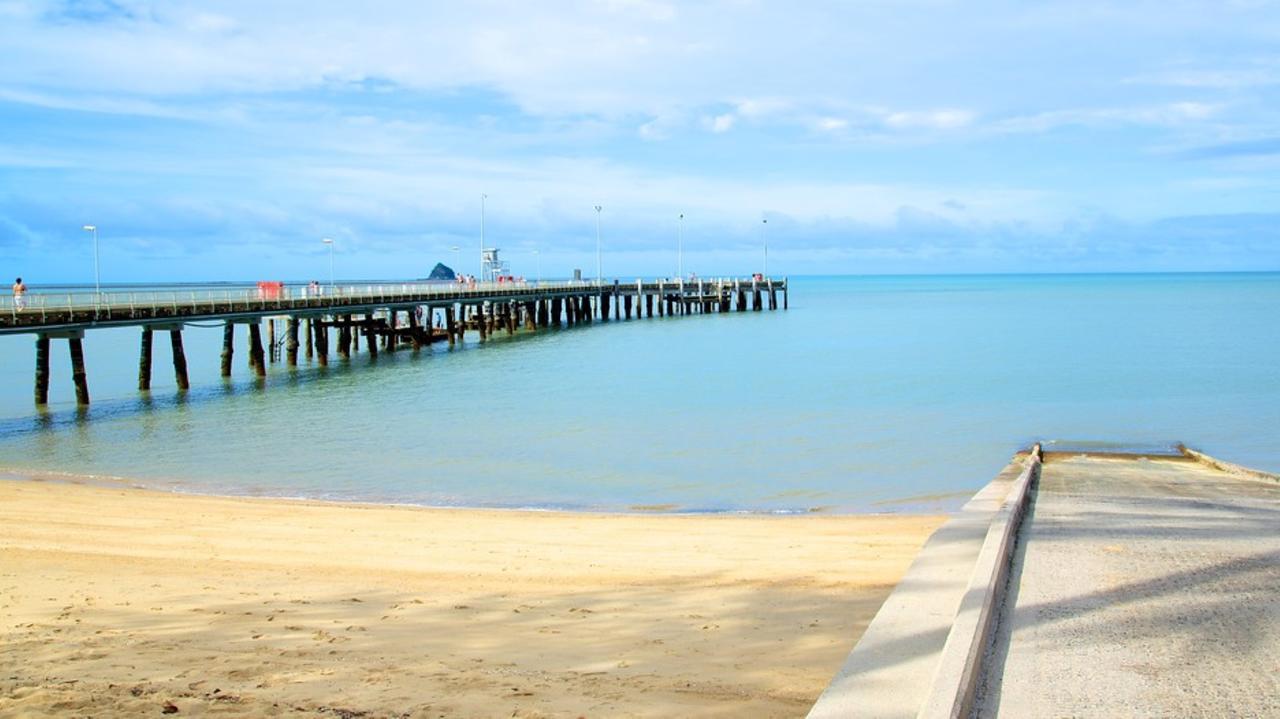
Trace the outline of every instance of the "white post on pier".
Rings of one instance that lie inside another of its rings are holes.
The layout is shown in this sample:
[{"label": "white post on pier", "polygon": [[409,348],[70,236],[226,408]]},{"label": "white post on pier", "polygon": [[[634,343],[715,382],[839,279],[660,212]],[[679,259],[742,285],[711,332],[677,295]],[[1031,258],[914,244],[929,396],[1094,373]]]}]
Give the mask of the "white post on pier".
[{"label": "white post on pier", "polygon": [[762,232],[763,254],[763,275],[768,276],[768,241],[767,218],[762,218]]},{"label": "white post on pier", "polygon": [[334,240],[330,238],[322,238],[322,242],[327,245],[329,249],[330,289],[330,295],[334,294],[335,281],[334,278]]},{"label": "white post on pier", "polygon": [[597,284],[602,284],[602,266],[601,231],[601,217],[602,205],[595,205],[594,208],[597,213],[597,220],[596,225],[597,233]]},{"label": "white post on pier", "polygon": [[95,304],[101,301],[100,276],[99,249],[97,225],[87,224],[83,226],[83,230],[92,232],[94,251],[95,292]]},{"label": "white post on pier", "polygon": [[680,213],[678,220],[678,270],[677,275],[683,277],[682,252],[682,238],[684,213]]}]

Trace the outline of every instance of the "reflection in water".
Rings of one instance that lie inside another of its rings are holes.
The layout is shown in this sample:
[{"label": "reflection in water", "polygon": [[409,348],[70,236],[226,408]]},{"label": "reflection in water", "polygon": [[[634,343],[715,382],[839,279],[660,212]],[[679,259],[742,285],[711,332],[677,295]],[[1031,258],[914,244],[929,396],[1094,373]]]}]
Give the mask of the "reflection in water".
[{"label": "reflection in water", "polygon": [[140,403],[137,423],[139,428],[138,437],[141,444],[148,444],[156,439],[158,426],[162,421],[162,413],[155,411],[155,403],[149,400],[144,404]]}]

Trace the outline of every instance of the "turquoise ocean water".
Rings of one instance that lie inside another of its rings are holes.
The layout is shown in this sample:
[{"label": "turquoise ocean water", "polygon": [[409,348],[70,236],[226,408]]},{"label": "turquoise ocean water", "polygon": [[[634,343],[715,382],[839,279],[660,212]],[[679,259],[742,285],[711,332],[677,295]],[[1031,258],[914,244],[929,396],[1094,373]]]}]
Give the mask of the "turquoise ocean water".
[{"label": "turquoise ocean water", "polygon": [[145,397],[136,392],[137,329],[91,331],[85,344],[93,406],[84,413],[74,408],[65,342],[54,341],[50,411],[32,408],[33,337],[0,337],[0,468],[117,477],[181,491],[443,505],[618,510],[659,507],[676,511],[891,511],[952,506],[994,476],[1015,450],[1037,439],[1099,440],[1138,444],[1180,441],[1231,461],[1280,472],[1280,274],[1238,274],[792,278],[790,311],[635,320],[476,342],[472,332],[463,348],[400,352],[292,370],[276,364],[263,384],[248,376],[244,335],[237,336],[236,375],[229,383],[217,377],[221,330],[190,328],[185,334],[193,388],[181,395],[173,387],[167,339],[156,335],[154,390]]}]

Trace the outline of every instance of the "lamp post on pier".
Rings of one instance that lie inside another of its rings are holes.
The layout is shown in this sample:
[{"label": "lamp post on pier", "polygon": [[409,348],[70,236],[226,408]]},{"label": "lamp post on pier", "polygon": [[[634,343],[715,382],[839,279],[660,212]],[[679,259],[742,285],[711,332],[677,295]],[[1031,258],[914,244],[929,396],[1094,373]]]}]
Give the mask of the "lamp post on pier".
[{"label": "lamp post on pier", "polygon": [[532,252],[535,257],[536,263],[536,280],[538,285],[542,284],[541,283],[541,270],[540,249],[534,248]]},{"label": "lamp post on pier", "polygon": [[684,213],[680,213],[678,219],[678,267],[677,278],[683,278],[684,275],[682,261],[682,237]]},{"label": "lamp post on pier", "polygon": [[322,238],[322,242],[327,245],[329,250],[330,288],[331,295],[335,293],[334,266],[334,240],[330,238]]},{"label": "lamp post on pier", "polygon": [[768,239],[767,218],[762,218],[763,263],[763,276],[768,277]]},{"label": "lamp post on pier", "polygon": [[597,233],[597,283],[602,285],[602,262],[601,239],[601,217],[602,205],[597,205],[593,206],[597,213],[597,220],[596,225]]},{"label": "lamp post on pier", "polygon": [[83,230],[91,232],[93,237],[94,255],[95,291],[96,302],[101,300],[100,277],[99,249],[97,225],[87,224],[83,226]]},{"label": "lamp post on pier", "polygon": [[485,202],[487,198],[487,194],[482,193],[480,197],[481,203],[480,241],[479,268],[479,278],[481,282],[487,279],[484,274],[485,226]]}]

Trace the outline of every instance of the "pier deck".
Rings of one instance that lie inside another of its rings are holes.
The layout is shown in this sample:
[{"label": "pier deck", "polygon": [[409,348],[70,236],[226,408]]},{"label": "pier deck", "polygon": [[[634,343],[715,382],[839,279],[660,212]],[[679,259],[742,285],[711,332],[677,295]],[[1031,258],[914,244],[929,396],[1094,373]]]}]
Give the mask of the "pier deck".
[{"label": "pier deck", "polygon": [[[182,332],[186,324],[222,323],[221,377],[231,377],[235,325],[247,325],[249,365],[258,377],[266,377],[266,364],[283,360],[295,367],[305,346],[305,360],[327,365],[331,329],[336,331],[336,355],[343,360],[359,350],[362,334],[369,355],[408,344],[415,351],[440,339],[454,347],[469,329],[477,332],[482,343],[495,332],[535,331],[552,327],[669,316],[788,309],[788,281],[757,275],[750,278],[566,282],[394,282],[293,286],[272,282],[250,287],[179,287],[136,292],[31,292],[22,297],[0,297],[0,334],[35,334],[36,358],[34,397],[37,407],[48,403],[50,340],[66,339],[78,405],[90,402],[82,340],[87,330],[134,326],[141,328],[138,389],[147,392],[151,386],[153,333],[169,332],[176,383],[180,390],[187,390],[189,382]],[[277,319],[282,333],[277,341]]]},{"label": "pier deck", "polygon": [[702,305],[737,300],[736,309],[760,308],[767,296],[772,309],[780,292],[786,305],[787,283],[786,278],[733,278],[696,280],[649,280],[596,282],[580,281],[527,283],[377,282],[323,286],[316,292],[302,286],[285,287],[278,293],[251,287],[212,289],[202,286],[151,291],[55,292],[31,292],[20,307],[11,296],[0,297],[0,334],[54,332],[98,327],[142,325],[178,321],[235,320],[287,315],[304,316],[340,313],[359,314],[376,310],[537,301],[575,297],[605,298],[604,305],[615,299],[619,304],[634,299],[637,311],[647,298]]}]

